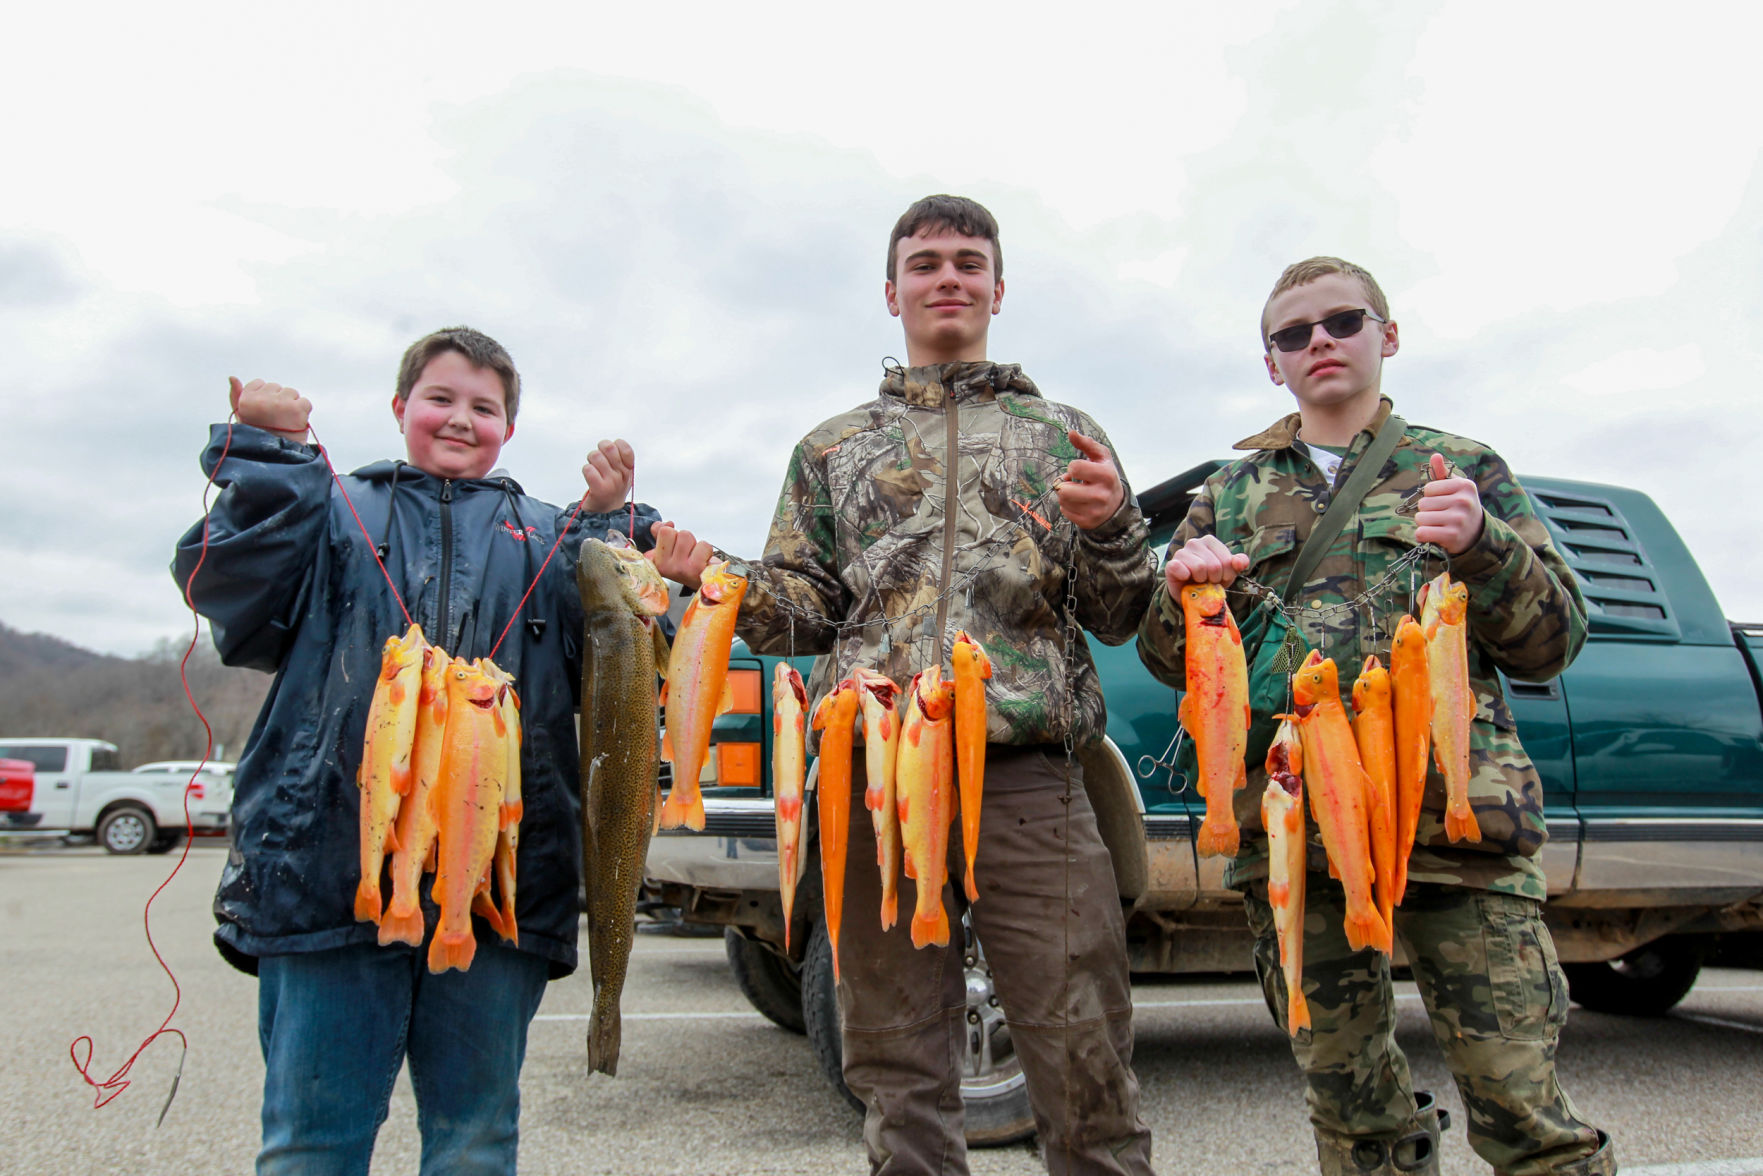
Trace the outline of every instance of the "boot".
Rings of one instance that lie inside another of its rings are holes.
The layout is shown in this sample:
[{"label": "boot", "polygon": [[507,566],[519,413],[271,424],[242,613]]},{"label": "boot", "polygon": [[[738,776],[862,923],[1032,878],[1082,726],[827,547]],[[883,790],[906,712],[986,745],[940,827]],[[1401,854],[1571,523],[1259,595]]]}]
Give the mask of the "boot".
[{"label": "boot", "polygon": [[1554,1169],[1555,1176],[1616,1176],[1618,1169],[1613,1142],[1609,1134],[1600,1129],[1597,1133],[1598,1147],[1594,1153]]},{"label": "boot", "polygon": [[[1391,1139],[1341,1136],[1314,1127],[1321,1176],[1439,1176],[1439,1138],[1450,1122],[1448,1112],[1439,1107],[1430,1092],[1415,1092],[1417,1108],[1415,1116]],[[1585,1176],[1605,1176],[1595,1170]]]}]

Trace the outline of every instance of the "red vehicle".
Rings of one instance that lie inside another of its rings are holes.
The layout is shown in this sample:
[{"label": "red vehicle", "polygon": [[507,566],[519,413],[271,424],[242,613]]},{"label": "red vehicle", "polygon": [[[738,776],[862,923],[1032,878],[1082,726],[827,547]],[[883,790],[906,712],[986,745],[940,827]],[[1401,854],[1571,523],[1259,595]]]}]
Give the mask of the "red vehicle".
[{"label": "red vehicle", "polygon": [[31,807],[35,785],[35,766],[31,761],[16,759],[0,759],[0,812],[28,812]]}]

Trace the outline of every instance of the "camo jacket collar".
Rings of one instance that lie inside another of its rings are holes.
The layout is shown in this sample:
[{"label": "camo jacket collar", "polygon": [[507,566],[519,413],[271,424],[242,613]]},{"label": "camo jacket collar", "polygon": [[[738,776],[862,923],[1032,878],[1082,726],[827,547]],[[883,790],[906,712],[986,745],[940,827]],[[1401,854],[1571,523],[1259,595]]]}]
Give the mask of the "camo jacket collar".
[{"label": "camo jacket collar", "polygon": [[999,364],[982,360],[910,367],[890,365],[880,386],[881,396],[902,399],[913,407],[940,408],[951,396],[958,401],[970,399],[994,399],[1000,390],[1040,397],[1038,389],[1017,364]]},{"label": "camo jacket collar", "polygon": [[[1290,449],[1298,442],[1302,421],[1300,412],[1294,412],[1285,416],[1264,431],[1237,442],[1232,448],[1241,451],[1264,451]],[[1350,449],[1362,448],[1361,439],[1366,443],[1393,411],[1393,402],[1386,396],[1380,395],[1380,404],[1370,423],[1356,435]]]}]

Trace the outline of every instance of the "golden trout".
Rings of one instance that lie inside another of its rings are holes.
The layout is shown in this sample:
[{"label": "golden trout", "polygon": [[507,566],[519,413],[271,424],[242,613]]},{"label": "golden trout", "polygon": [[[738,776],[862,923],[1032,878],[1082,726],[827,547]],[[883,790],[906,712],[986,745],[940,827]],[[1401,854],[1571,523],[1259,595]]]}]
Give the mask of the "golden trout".
[{"label": "golden trout", "polygon": [[486,656],[482,663],[489,676],[502,686],[499,703],[508,732],[509,757],[504,798],[505,824],[498,834],[492,868],[495,890],[501,901],[499,909],[487,891],[480,891],[474,902],[474,910],[485,918],[496,933],[509,944],[518,945],[518,929],[516,919],[516,870],[520,820],[523,814],[521,794],[521,759],[522,731],[519,714],[519,700],[514,688],[514,679]]},{"label": "golden trout", "polygon": [[1471,730],[1476,708],[1475,695],[1469,681],[1467,638],[1467,586],[1451,580],[1447,571],[1428,583],[1421,592],[1422,625],[1426,638],[1433,709],[1431,732],[1433,758],[1446,785],[1445,830],[1451,842],[1481,840],[1480,827],[1468,800],[1471,750]]},{"label": "golden trout", "polygon": [[1356,951],[1369,946],[1389,954],[1392,948],[1390,925],[1379,914],[1372,892],[1373,875],[1365,801],[1369,786],[1341,699],[1335,664],[1314,649],[1293,679],[1293,699],[1299,719],[1304,762],[1303,775],[1312,814],[1318,824],[1333,876],[1341,880],[1346,900],[1345,934],[1350,948]]},{"label": "golden trout", "polygon": [[906,693],[896,771],[899,816],[903,837],[905,874],[916,881],[916,910],[910,926],[912,942],[919,949],[929,944],[948,945],[950,929],[942,894],[948,871],[948,839],[954,815],[953,721],[954,688],[941,680],[941,667],[934,666],[916,675]]},{"label": "golden trout", "polygon": [[507,744],[510,735],[500,703],[505,686],[489,675],[481,660],[468,663],[456,658],[446,671],[447,711],[441,766],[433,794],[437,823],[436,874],[432,894],[440,909],[436,930],[429,947],[428,966],[432,973],[468,969],[477,950],[470,919],[475,896],[487,888],[498,835],[505,822],[504,796],[509,756]]},{"label": "golden trout", "polygon": [[803,870],[802,848],[804,787],[806,764],[805,738],[807,695],[800,673],[788,663],[780,660],[775,667],[773,690],[773,741],[772,780],[781,898],[783,907],[786,952],[790,944],[794,894]]},{"label": "golden trout", "polygon": [[397,848],[392,863],[393,894],[379,926],[378,942],[383,946],[398,941],[420,948],[426,930],[420,904],[420,884],[423,873],[433,871],[437,828],[433,797],[443,750],[447,695],[444,676],[452,660],[444,650],[431,645],[424,650],[412,760],[412,785],[410,794],[402,800],[396,823]]},{"label": "golden trout", "polygon": [[1396,756],[1396,875],[1393,900],[1399,905],[1405,896],[1409,858],[1414,844],[1427,781],[1431,739],[1432,699],[1426,640],[1420,625],[1409,616],[1400,618],[1392,645],[1390,671]]},{"label": "golden trout", "polygon": [[414,745],[425,640],[420,627],[413,623],[402,638],[388,638],[382,651],[382,663],[368,711],[362,759],[357,778],[360,795],[360,877],[354,905],[355,919],[378,924],[382,917],[381,877],[385,858],[398,848],[395,823],[402,799],[411,791],[411,761]]},{"label": "golden trout", "polygon": [[951,652],[954,681],[954,733],[963,841],[966,862],[965,893],[970,902],[978,899],[974,872],[979,836],[987,737],[987,709],[984,682],[992,677],[992,665],[984,648],[964,631],[958,631]]},{"label": "golden trout", "polygon": [[1353,733],[1369,786],[1366,798],[1368,829],[1374,874],[1373,897],[1382,918],[1393,928],[1397,844],[1396,787],[1396,752],[1390,674],[1375,656],[1368,656],[1352,689]]},{"label": "golden trout", "polygon": [[673,642],[661,699],[664,705],[666,729],[661,754],[672,764],[671,787],[661,810],[661,828],[686,827],[700,832],[704,827],[704,813],[698,780],[707,759],[714,717],[732,709],[733,702],[727,683],[728,664],[736,619],[748,580],[727,571],[727,560],[708,565],[702,576],[700,589],[687,608]]},{"label": "golden trout", "polygon": [[881,886],[880,924],[885,931],[897,922],[901,847],[901,836],[897,810],[896,761],[900,722],[897,712],[898,686],[884,675],[860,666],[851,677],[858,691],[865,746],[866,785],[865,804],[870,811],[876,839]]},{"label": "golden trout", "polygon": [[1268,902],[1272,909],[1288,1001],[1288,1032],[1293,1035],[1312,1024],[1302,985],[1303,927],[1305,910],[1307,841],[1303,789],[1303,750],[1295,716],[1283,715],[1266,760],[1267,781],[1260,808],[1269,846]]},{"label": "golden trout", "polygon": [[1200,856],[1236,856],[1241,837],[1233,809],[1234,791],[1246,786],[1245,758],[1250,722],[1247,669],[1240,633],[1228,606],[1222,585],[1186,584],[1180,592],[1184,620],[1186,689],[1179,708],[1179,720],[1196,747],[1198,793],[1208,802],[1196,843]]},{"label": "golden trout", "polygon": [[813,729],[823,732],[819,745],[817,783],[824,910],[836,983],[840,973],[838,950],[849,827],[854,729],[859,703],[857,689],[850,677],[838,683],[817,705],[812,720]]},{"label": "golden trout", "polygon": [[594,991],[587,1037],[589,1068],[614,1075],[621,1046],[620,1001],[633,943],[636,901],[654,822],[659,757],[655,699],[657,668],[667,663],[667,647],[656,618],[667,609],[667,588],[652,565],[633,549],[589,539],[583,543],[577,566],[577,583],[584,615],[580,724],[583,843],[590,973]]}]

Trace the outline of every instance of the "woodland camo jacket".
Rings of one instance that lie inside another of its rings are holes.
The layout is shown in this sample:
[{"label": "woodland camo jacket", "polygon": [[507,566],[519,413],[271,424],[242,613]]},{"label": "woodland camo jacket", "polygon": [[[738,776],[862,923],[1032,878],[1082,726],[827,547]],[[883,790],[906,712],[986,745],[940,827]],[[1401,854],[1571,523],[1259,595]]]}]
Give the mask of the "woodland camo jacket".
[{"label": "woodland camo jacket", "polygon": [[1018,366],[981,361],[888,370],[877,398],[814,428],[793,450],[762,564],[752,576],[737,631],[756,652],[777,655],[822,653],[806,686],[813,701],[859,665],[880,671],[903,687],[941,656],[945,668],[956,631],[964,630],[987,649],[994,668],[988,688],[990,742],[1019,745],[1062,741],[1069,730],[1080,745],[1101,737],[1106,710],[1084,635],[1066,627],[1067,568],[1075,568],[1076,621],[1108,645],[1130,640],[1151,597],[1156,562],[1130,488],[1116,515],[1086,534],[1062,518],[1052,486],[1078,452],[1066,436],[1068,428],[1109,444],[1095,422],[1078,410],[1045,399]]},{"label": "woodland camo jacket", "polygon": [[[1522,746],[1495,670],[1523,682],[1543,682],[1561,673],[1579,652],[1586,634],[1585,606],[1578,585],[1515,477],[1497,454],[1477,442],[1412,423],[1353,518],[1319,564],[1294,604],[1318,609],[1357,597],[1416,546],[1414,516],[1397,508],[1430,479],[1429,455],[1441,452],[1459,474],[1476,482],[1485,514],[1483,534],[1470,550],[1449,560],[1449,571],[1468,586],[1470,678],[1478,702],[1472,729],[1470,799],[1482,832],[1482,842],[1451,845],[1443,832],[1444,785],[1435,767],[1431,768],[1409,874],[1418,881],[1456,884],[1543,900],[1546,896],[1543,874],[1534,860],[1547,838],[1540,778]],[[1214,533],[1230,550],[1249,554],[1248,578],[1283,590],[1299,551],[1330,500],[1331,489],[1297,437],[1300,417],[1293,414],[1234,447],[1252,452],[1208,478],[1172,539],[1171,552],[1194,537]],[[1345,705],[1366,656],[1375,653],[1387,667],[1394,625],[1404,611],[1418,617],[1408,574],[1373,606],[1321,617],[1299,612],[1298,635],[1336,663]],[[1159,679],[1181,689],[1185,680],[1181,606],[1171,600],[1161,578],[1140,630],[1139,656]],[[1226,875],[1233,887],[1266,877],[1266,844],[1258,811],[1266,774],[1261,764],[1250,763],[1248,786],[1235,794],[1235,813],[1245,832],[1242,851]],[[1342,487],[1392,406],[1385,397],[1371,425],[1355,437],[1335,477]],[[1228,597],[1240,625],[1254,605],[1254,597],[1233,590]],[[1411,580],[1416,587],[1445,567],[1443,560],[1431,560]],[[1322,863],[1319,841],[1312,827],[1311,869]]]}]

